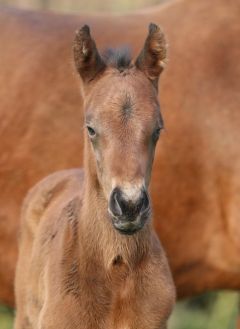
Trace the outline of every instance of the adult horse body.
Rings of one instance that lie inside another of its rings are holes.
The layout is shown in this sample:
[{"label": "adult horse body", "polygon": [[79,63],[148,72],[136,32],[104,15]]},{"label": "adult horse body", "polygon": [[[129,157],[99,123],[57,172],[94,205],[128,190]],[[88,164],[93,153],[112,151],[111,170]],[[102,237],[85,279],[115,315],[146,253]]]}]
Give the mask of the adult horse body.
[{"label": "adult horse body", "polygon": [[41,178],[59,169],[77,167],[81,164],[82,149],[81,124],[83,120],[79,95],[71,63],[70,49],[73,31],[81,24],[88,22],[92,27],[100,48],[110,44],[114,46],[130,42],[134,53],[140,48],[144,34],[144,27],[150,20],[158,22],[163,26],[170,44],[170,65],[162,80],[162,104],[165,120],[166,131],[156,152],[156,161],[153,170],[152,190],[156,229],[168,254],[179,296],[185,296],[216,288],[240,288],[239,225],[240,152],[239,147],[240,134],[239,93],[239,35],[240,29],[238,1],[217,0],[209,1],[186,0],[175,2],[130,15],[122,16],[82,16],[58,15],[1,9],[0,20],[1,31],[0,40],[1,44],[0,105],[1,142],[0,209],[0,299],[10,304],[13,302],[13,279],[17,253],[16,233],[18,229],[20,205],[28,189]]}]

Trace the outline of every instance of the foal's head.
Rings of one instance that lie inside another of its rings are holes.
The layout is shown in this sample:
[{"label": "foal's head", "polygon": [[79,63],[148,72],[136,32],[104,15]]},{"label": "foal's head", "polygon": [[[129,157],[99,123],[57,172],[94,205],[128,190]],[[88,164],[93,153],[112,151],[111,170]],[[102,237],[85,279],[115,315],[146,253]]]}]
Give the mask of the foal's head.
[{"label": "foal's head", "polygon": [[158,26],[150,23],[148,35],[143,48],[134,64],[127,54],[119,54],[110,51],[104,58],[100,56],[95,43],[91,37],[89,27],[85,26],[77,32],[74,43],[74,57],[77,70],[82,78],[84,95],[85,119],[87,138],[88,166],[92,167],[91,174],[95,175],[98,187],[102,190],[108,202],[108,210],[115,228],[125,234],[132,234],[143,227],[150,214],[150,207],[148,189],[155,149],[163,124],[157,94],[158,78],[163,69],[166,58],[166,42],[163,34]]}]

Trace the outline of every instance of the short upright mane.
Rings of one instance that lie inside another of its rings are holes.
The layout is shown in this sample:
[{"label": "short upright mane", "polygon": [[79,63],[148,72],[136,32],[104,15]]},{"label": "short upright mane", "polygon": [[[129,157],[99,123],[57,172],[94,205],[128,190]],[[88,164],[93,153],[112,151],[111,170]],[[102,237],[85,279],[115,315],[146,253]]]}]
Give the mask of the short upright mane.
[{"label": "short upright mane", "polygon": [[122,71],[126,69],[131,67],[132,59],[130,48],[126,46],[118,48],[115,49],[111,48],[107,48],[103,53],[103,57],[104,61],[107,65],[117,69],[120,71]]}]

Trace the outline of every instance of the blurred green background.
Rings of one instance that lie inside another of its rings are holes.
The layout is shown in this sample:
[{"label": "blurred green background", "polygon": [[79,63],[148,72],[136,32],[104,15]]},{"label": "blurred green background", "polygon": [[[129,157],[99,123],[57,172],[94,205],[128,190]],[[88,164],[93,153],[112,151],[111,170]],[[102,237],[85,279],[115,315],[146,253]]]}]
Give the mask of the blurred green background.
[{"label": "blurred green background", "polygon": [[[169,322],[169,329],[236,329],[236,324],[239,305],[239,295],[235,292],[221,292],[212,292],[190,299],[178,302],[172,315]],[[167,0],[120,0],[116,1],[110,0],[31,0],[0,0],[0,4],[5,4],[17,7],[50,10],[65,12],[73,12],[77,13],[86,12],[98,12],[102,11],[109,12],[125,12],[139,9],[169,1]],[[11,329],[13,326],[14,311],[0,304],[0,329]]]},{"label": "blurred green background", "polygon": [[[226,292],[212,292],[193,298],[178,302],[170,319],[168,329],[236,329],[236,324],[238,312],[239,300],[238,293],[225,291]],[[14,311],[6,307],[0,305],[0,329],[12,329],[13,325]]]},{"label": "blurred green background", "polygon": [[115,11],[120,12],[125,12],[130,10],[134,10],[161,3],[169,1],[167,0],[114,0],[101,0],[103,1],[95,0],[0,0],[0,4],[6,4],[24,8],[44,9],[48,9],[67,12],[77,12],[96,11],[94,12],[105,11],[111,12]]}]

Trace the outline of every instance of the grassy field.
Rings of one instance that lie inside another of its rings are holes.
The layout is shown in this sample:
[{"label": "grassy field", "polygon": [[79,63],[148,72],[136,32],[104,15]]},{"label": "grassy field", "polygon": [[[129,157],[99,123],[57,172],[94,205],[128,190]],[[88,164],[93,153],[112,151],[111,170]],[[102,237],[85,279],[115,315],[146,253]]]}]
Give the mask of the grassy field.
[{"label": "grassy field", "polygon": [[[169,322],[169,329],[236,329],[236,318],[238,313],[239,295],[233,292],[213,292],[215,293],[210,293],[194,298],[179,302],[177,304]],[[14,311],[1,305],[0,308],[0,329],[13,329],[13,323]]]},{"label": "grassy field", "polygon": [[213,292],[194,298],[182,302],[178,302],[172,315],[170,321],[169,325],[169,329],[236,329],[236,321],[238,313],[239,301],[239,297],[238,293],[230,292]]},{"label": "grassy field", "polygon": [[13,322],[14,312],[13,310],[6,307],[0,305],[0,329],[11,329],[13,326]]}]

